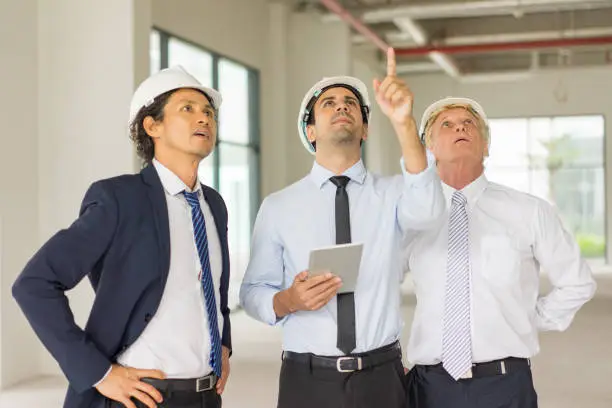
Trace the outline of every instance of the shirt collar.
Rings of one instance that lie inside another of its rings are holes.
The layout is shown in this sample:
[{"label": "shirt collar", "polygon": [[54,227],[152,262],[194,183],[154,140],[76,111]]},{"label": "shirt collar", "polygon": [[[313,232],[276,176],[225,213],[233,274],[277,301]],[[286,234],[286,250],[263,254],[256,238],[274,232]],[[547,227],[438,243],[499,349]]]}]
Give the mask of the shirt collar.
[{"label": "shirt collar", "polygon": [[[333,172],[320,165],[317,161],[315,161],[311,170],[310,175],[311,180],[316,184],[318,188],[322,188],[325,183],[329,181],[329,178],[335,176]],[[342,174],[349,177],[353,181],[359,184],[363,184],[367,175],[367,171],[361,159]]]},{"label": "shirt collar", "polygon": [[[469,208],[473,208],[476,202],[488,185],[488,181],[486,177],[483,173],[475,180],[460,190],[466,198]],[[449,209],[450,207],[453,193],[457,190],[450,186],[444,183],[442,183],[443,190],[446,201]]]},{"label": "shirt collar", "polygon": [[188,187],[184,183],[179,177],[161,163],[155,159],[153,159],[153,164],[160,178],[162,185],[167,193],[174,196],[183,192],[181,191],[194,192],[201,190],[201,184],[198,177],[196,181],[196,185],[193,191]]}]

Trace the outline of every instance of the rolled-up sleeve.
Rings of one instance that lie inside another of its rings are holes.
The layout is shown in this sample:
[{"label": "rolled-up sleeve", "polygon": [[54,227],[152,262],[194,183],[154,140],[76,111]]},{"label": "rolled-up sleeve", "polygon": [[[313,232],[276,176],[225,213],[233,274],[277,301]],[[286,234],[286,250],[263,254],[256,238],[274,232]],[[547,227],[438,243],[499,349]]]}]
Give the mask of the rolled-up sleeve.
[{"label": "rolled-up sleeve", "polygon": [[400,161],[403,177],[403,181],[397,205],[397,216],[400,229],[404,232],[411,230],[424,230],[430,228],[437,222],[444,212],[445,208],[445,202],[441,184],[437,171],[434,157],[428,151],[428,167],[420,173],[416,174],[411,174],[406,171],[403,157]]},{"label": "rolled-up sleeve", "polygon": [[268,197],[261,205],[254,227],[250,260],[240,290],[240,302],[242,306],[251,317],[270,325],[281,324],[284,319],[277,319],[273,306],[273,297],[284,288],[283,251],[273,221],[273,206]]},{"label": "rolled-up sleeve", "polygon": [[536,259],[540,262],[542,269],[547,275],[553,287],[551,292],[537,301],[537,308],[536,323],[539,330],[552,330],[561,331],[567,329],[581,306],[593,297],[596,287],[590,268],[580,254],[580,249],[575,240],[564,228],[561,221],[552,207],[547,203],[541,202],[536,210],[533,224],[536,229],[535,246],[534,250]]}]

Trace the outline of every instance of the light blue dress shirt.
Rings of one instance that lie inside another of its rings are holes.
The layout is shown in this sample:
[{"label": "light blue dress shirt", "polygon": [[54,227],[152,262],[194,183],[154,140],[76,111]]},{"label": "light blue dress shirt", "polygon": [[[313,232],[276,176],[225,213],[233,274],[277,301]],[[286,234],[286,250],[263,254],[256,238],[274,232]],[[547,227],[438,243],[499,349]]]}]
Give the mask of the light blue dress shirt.
[{"label": "light blue dress shirt", "polygon": [[[336,187],[328,180],[335,174],[315,162],[309,175],[290,186],[267,197],[261,205],[254,228],[250,261],[241,286],[240,297],[241,304],[249,315],[271,325],[280,324],[283,328],[283,350],[297,352],[309,352],[319,355],[337,356],[344,354],[336,347],[337,329],[337,304],[335,296],[327,305],[316,311],[298,311],[278,320],[273,308],[273,296],[292,285],[295,275],[308,268],[310,250],[335,244],[335,199]],[[360,160],[343,174],[351,178],[347,186],[349,200],[352,242],[365,244],[355,294],[356,328],[356,353],[368,351],[390,344],[399,338],[403,324],[400,308],[400,286],[403,275],[401,257],[401,237],[406,231],[427,229],[433,226],[446,208],[440,181],[433,165],[421,173],[414,175],[407,173],[401,163],[403,174],[391,177],[379,177],[368,172]]]}]

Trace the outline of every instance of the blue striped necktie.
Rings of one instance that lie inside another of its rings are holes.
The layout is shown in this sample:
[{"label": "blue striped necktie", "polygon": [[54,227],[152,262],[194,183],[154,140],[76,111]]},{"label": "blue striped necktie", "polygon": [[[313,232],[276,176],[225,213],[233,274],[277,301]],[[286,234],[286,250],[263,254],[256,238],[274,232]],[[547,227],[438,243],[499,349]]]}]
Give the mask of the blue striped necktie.
[{"label": "blue striped necktie", "polygon": [[442,363],[446,371],[456,380],[463,376],[472,367],[472,357],[470,295],[469,225],[469,221],[466,206],[467,202],[466,198],[459,190],[453,194],[448,229],[448,250],[444,315]]},{"label": "blue striped necktie", "polygon": [[211,351],[209,363],[216,375],[220,377],[222,364],[221,359],[221,342],[218,325],[217,314],[217,307],[209,257],[209,253],[205,221],[201,209],[197,191],[192,193],[183,191],[185,197],[191,208],[194,236],[201,266],[201,282],[208,319],[211,342]]}]

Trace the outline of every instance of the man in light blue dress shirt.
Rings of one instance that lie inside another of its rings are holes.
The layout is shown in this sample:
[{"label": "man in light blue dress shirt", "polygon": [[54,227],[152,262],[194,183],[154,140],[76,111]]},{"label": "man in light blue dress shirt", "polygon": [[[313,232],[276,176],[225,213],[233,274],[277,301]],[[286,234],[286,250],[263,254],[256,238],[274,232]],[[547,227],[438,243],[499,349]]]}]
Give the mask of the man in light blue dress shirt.
[{"label": "man in light blue dress shirt", "polygon": [[[278,408],[320,407],[399,408],[405,403],[404,373],[398,341],[402,325],[400,310],[400,284],[402,277],[400,254],[401,237],[408,231],[427,229],[436,223],[444,209],[443,193],[435,168],[429,168],[424,148],[420,141],[412,113],[413,97],[405,83],[395,75],[395,55],[391,48],[388,53],[387,77],[383,81],[373,80],[376,99],[382,111],[391,121],[402,151],[401,176],[382,178],[368,173],[361,159],[361,144],[367,139],[370,110],[367,89],[360,80],[350,77],[326,78],[318,83],[305,95],[298,119],[298,130],[305,147],[316,157],[311,172],[300,181],[266,198],[261,207],[255,224],[251,257],[240,292],[241,303],[249,315],[267,324],[283,326],[283,365],[281,370]],[[344,242],[364,243],[357,286],[340,318],[339,278],[329,274],[310,276],[307,270],[309,255],[312,249],[340,243],[339,225],[348,230]],[[340,326],[346,326],[345,320],[351,321],[353,344],[347,348],[340,345]],[[346,205],[346,219],[350,218],[350,226],[341,224],[338,203]]]}]

